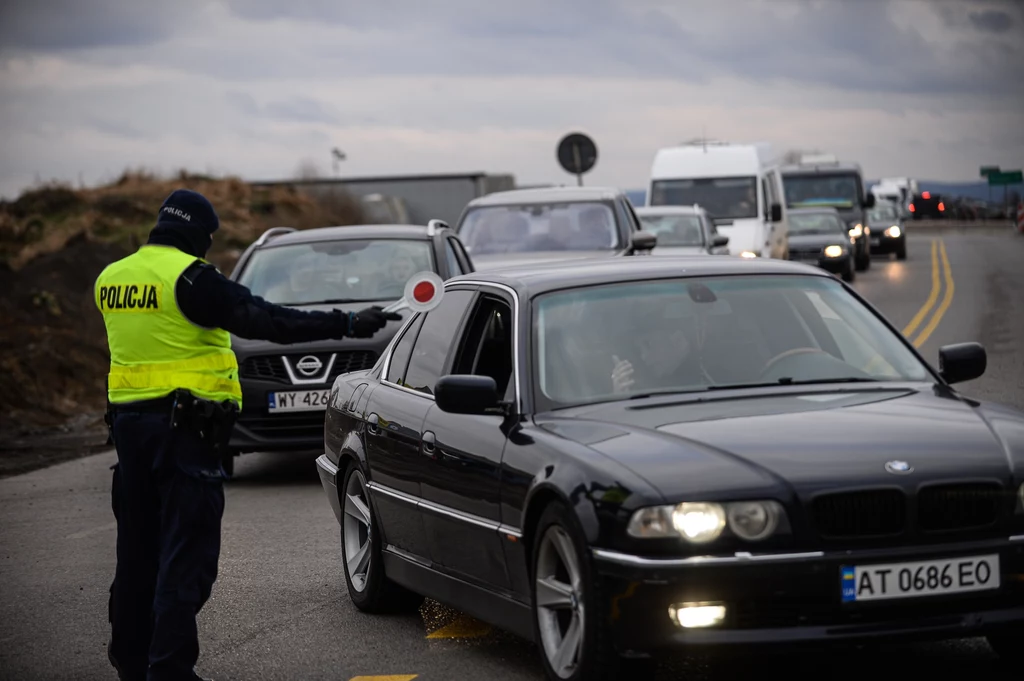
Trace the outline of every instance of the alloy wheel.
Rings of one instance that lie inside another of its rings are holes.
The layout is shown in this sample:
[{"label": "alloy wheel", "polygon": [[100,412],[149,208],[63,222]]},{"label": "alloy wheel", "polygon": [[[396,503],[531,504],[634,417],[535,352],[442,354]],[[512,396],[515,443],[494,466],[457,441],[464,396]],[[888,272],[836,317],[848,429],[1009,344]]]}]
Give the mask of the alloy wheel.
[{"label": "alloy wheel", "polygon": [[360,593],[366,589],[373,539],[372,524],[364,475],[356,468],[349,477],[345,488],[344,509],[344,552],[347,576],[353,588]]},{"label": "alloy wheel", "polygon": [[541,539],[535,573],[535,595],[540,637],[546,658],[552,670],[561,678],[569,678],[575,673],[581,660],[584,637],[585,618],[583,584],[579,560],[572,541],[566,531],[557,525],[551,525]]}]

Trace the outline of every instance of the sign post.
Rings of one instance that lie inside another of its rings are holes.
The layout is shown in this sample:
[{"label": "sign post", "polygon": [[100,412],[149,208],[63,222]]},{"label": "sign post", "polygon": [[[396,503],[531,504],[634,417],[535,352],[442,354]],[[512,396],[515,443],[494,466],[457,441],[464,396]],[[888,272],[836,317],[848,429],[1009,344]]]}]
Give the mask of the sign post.
[{"label": "sign post", "polygon": [[593,140],[585,134],[576,132],[568,134],[559,142],[556,153],[560,165],[565,171],[577,175],[578,186],[583,186],[582,175],[592,169],[596,163],[597,157],[597,149]]},{"label": "sign post", "polygon": [[1008,171],[1003,171],[991,172],[987,176],[989,186],[1004,186],[1004,212],[1008,215],[1012,214],[1008,202],[1008,186],[1024,183],[1024,172],[1021,170],[1012,170]]},{"label": "sign post", "polygon": [[[993,173],[999,173],[999,166],[981,166],[980,169],[980,177],[987,177]],[[988,202],[991,203],[992,197],[992,186],[990,183],[988,186]]]}]

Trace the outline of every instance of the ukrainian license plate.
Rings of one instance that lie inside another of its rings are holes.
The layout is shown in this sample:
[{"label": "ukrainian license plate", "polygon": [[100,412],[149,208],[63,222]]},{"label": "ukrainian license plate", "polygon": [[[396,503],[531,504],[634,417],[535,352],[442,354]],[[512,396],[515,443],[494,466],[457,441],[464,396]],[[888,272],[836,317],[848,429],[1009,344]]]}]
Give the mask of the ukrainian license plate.
[{"label": "ukrainian license plate", "polygon": [[855,566],[842,566],[840,571],[842,601],[847,602],[905,598],[995,590],[1000,587],[1000,567],[998,554],[914,562]]},{"label": "ukrainian license plate", "polygon": [[330,399],[330,389],[320,389],[322,390],[279,392],[268,393],[268,411],[274,413],[304,411],[324,411]]}]

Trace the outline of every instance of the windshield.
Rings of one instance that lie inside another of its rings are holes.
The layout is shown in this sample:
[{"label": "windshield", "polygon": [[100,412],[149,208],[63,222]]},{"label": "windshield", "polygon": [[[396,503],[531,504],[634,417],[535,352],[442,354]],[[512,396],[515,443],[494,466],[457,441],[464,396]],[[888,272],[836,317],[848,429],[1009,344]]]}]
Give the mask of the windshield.
[{"label": "windshield", "polygon": [[660,392],[694,392],[752,385],[844,381],[934,380],[928,369],[884,323],[834,279],[815,276],[753,275],[691,278],[633,283],[620,282],[543,294],[534,300],[534,395],[542,409],[566,407]]},{"label": "windshield", "polygon": [[700,205],[715,219],[736,219],[757,217],[757,205],[756,182],[755,177],[739,177],[733,178],[682,179],[660,180],[652,183],[650,205]]},{"label": "windshield", "polygon": [[840,208],[852,208],[860,204],[859,179],[856,174],[838,174],[788,175],[784,175],[784,189],[788,207],[794,208],[824,205]]},{"label": "windshield", "polygon": [[870,209],[868,216],[869,222],[884,222],[899,220],[899,215],[895,207],[891,206],[883,205]]},{"label": "windshield", "polygon": [[825,213],[810,213],[806,214],[796,213],[789,213],[789,233],[795,234],[847,234],[847,228],[840,220],[837,215]]},{"label": "windshield", "polygon": [[380,239],[352,239],[280,246],[257,250],[245,266],[238,282],[250,289],[254,295],[276,304],[291,305],[313,304],[339,300],[364,301],[382,301],[403,298],[406,282],[415,274],[423,270],[435,271],[431,243],[424,240]]},{"label": "windshield", "polygon": [[516,252],[613,250],[621,247],[615,215],[610,205],[600,202],[574,202],[570,203],[514,205],[475,208],[469,212],[457,231],[468,252],[475,255]]},{"label": "windshield", "polygon": [[700,216],[696,215],[686,215],[674,214],[648,215],[638,215],[643,225],[644,229],[657,235],[657,246],[700,247],[705,245]]}]

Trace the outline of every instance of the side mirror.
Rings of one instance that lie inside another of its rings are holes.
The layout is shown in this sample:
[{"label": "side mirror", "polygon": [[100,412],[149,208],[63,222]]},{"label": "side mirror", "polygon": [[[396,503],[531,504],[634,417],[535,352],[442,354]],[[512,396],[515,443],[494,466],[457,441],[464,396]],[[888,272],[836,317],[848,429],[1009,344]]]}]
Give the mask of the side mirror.
[{"label": "side mirror", "polygon": [[729,241],[729,237],[725,235],[718,234],[713,237],[712,243],[712,247],[723,247],[728,245]]},{"label": "side mirror", "polygon": [[634,251],[649,251],[654,249],[657,243],[657,235],[646,230],[641,230],[633,233],[631,241],[631,246]]},{"label": "side mirror", "polygon": [[983,375],[987,367],[987,354],[985,349],[981,344],[974,342],[963,343],[944,346],[939,349],[939,366],[940,374],[945,381],[950,384],[971,380]]},{"label": "side mirror", "polygon": [[434,392],[435,403],[444,412],[456,414],[482,414],[502,409],[494,378],[486,376],[454,374],[440,377],[435,385]]},{"label": "side mirror", "polygon": [[869,209],[875,207],[876,203],[876,196],[872,193],[868,193],[865,198],[864,207]]},{"label": "side mirror", "polygon": [[772,222],[779,222],[783,219],[782,211],[782,205],[778,203],[774,203],[771,205],[770,216]]}]

